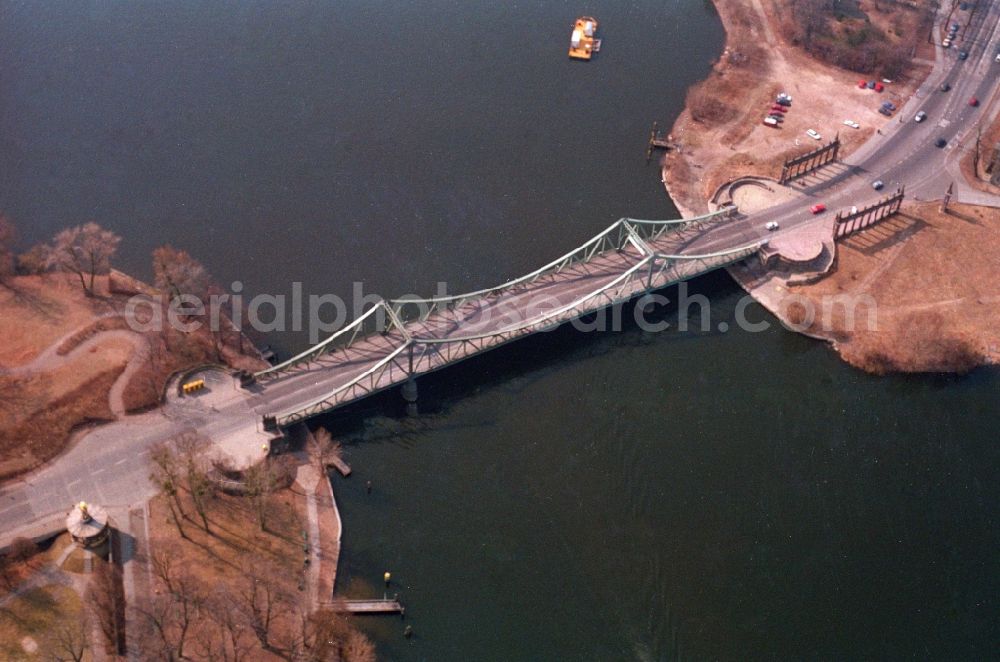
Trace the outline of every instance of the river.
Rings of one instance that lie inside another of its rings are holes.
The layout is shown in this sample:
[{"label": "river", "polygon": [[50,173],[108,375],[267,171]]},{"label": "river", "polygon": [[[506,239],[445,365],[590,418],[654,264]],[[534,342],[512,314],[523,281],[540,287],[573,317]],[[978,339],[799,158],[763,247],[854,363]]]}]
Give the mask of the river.
[{"label": "river", "polygon": [[[997,650],[1000,534],[998,371],[980,370],[967,377],[868,377],[844,365],[824,345],[787,332],[757,307],[749,315],[767,331],[739,330],[734,317],[742,294],[723,273],[690,284],[712,300],[711,331],[679,332],[676,305],[658,311],[672,330],[652,335],[627,322],[619,333],[585,333],[568,328],[523,341],[420,381],[420,415],[407,418],[395,392],[322,420],[344,438],[354,477],[334,480],[345,528],[339,587],[351,595],[382,594],[381,573],[390,570],[416,636],[406,641],[395,617],[364,621],[385,659],[397,660],[622,660],[806,658],[987,657]],[[669,127],[691,83],[705,76],[722,47],[723,29],[710,5],[700,0],[605,2],[339,1],[278,4],[256,0],[239,3],[0,3],[0,206],[19,224],[25,243],[44,240],[65,225],[95,219],[125,236],[116,265],[148,278],[150,249],[168,242],[192,252],[224,283],[240,281],[248,293],[286,293],[299,281],[307,293],[351,294],[354,282],[377,294],[431,293],[439,280],[455,291],[494,284],[535,268],[624,215],[657,219],[676,215],[643,151],[652,120]],[[565,57],[571,23],[581,13],[599,17],[604,50],[589,64]],[[304,347],[308,334],[285,329],[266,338],[284,354]]]}]

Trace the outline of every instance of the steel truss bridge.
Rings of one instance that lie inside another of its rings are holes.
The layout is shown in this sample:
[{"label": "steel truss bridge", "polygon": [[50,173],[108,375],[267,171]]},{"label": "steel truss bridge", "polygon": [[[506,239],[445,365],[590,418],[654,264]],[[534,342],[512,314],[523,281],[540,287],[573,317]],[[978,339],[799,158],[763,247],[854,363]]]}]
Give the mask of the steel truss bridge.
[{"label": "steel truss bridge", "polygon": [[734,208],[725,209],[692,219],[657,221],[622,218],[585,243],[535,271],[495,287],[451,296],[381,300],[351,323],[297,356],[245,378],[243,383],[261,395],[261,405],[274,406],[267,418],[279,427],[288,426],[529,335],[730,264],[754,254],[767,241],[761,240],[712,253],[685,252],[685,247],[709,229],[729,220]]}]

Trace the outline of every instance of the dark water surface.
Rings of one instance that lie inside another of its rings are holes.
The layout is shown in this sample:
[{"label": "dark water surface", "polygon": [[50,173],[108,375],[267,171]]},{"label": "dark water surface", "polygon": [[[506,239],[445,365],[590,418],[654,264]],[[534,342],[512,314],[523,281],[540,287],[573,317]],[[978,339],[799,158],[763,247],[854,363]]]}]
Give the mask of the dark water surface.
[{"label": "dark water surface", "polygon": [[[340,586],[355,596],[381,592],[381,572],[391,570],[417,636],[404,642],[398,619],[367,620],[385,658],[404,660],[623,660],[792,658],[984,658],[998,649],[1000,508],[997,398],[1000,374],[985,369],[963,379],[866,377],[842,364],[824,346],[774,327],[764,333],[645,334],[628,324],[622,333],[587,334],[568,329],[530,339],[422,380],[420,417],[399,417],[399,395],[390,393],[326,420],[346,439],[355,477],[335,482],[345,527]],[[0,3],[0,206],[20,224],[26,243],[45,239],[66,225],[94,218],[125,236],[118,265],[147,277],[149,250],[166,241],[194,253],[225,283],[241,279],[249,292],[285,293],[299,280],[307,292],[350,294],[354,280],[385,296],[430,291],[443,279],[452,290],[486,286],[535,268],[624,215],[652,218],[676,215],[643,155],[651,120],[670,125],[690,83],[704,77],[724,38],[717,18],[706,2],[369,2]],[[566,59],[570,22],[584,12],[601,18],[605,50],[591,63]],[[713,299],[713,322],[729,321],[740,294],[724,274],[691,285]],[[302,348],[306,334],[285,332],[267,338],[285,351]]]}]

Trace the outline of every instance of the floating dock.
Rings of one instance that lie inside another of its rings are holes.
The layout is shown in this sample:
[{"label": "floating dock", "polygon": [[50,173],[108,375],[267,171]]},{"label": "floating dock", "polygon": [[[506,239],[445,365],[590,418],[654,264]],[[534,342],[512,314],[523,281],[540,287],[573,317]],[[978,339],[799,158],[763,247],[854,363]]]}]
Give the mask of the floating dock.
[{"label": "floating dock", "polygon": [[676,148],[671,141],[669,136],[664,139],[658,127],[658,123],[654,122],[650,135],[647,149],[646,158],[647,165],[651,159],[654,149],[662,149],[667,150]]},{"label": "floating dock", "polygon": [[391,599],[353,600],[339,600],[332,602],[329,606],[339,611],[356,614],[396,614],[403,613],[403,608],[398,599]]}]

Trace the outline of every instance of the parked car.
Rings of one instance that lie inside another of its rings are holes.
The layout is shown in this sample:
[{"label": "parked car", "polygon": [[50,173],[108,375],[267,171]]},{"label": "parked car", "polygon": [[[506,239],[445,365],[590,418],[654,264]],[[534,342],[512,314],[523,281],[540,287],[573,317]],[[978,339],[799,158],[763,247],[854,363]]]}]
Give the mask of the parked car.
[{"label": "parked car", "polygon": [[949,48],[951,44],[951,39],[946,37],[942,42],[942,47],[947,48]]},{"label": "parked car", "polygon": [[785,117],[779,114],[769,114],[768,117],[780,123],[784,121]]},{"label": "parked car", "polygon": [[785,107],[780,105],[775,105],[771,107],[771,111],[783,113],[787,113],[789,109]]},{"label": "parked car", "polygon": [[997,62],[1000,62],[1000,52],[998,52],[995,58],[996,63]]},{"label": "parked car", "polygon": [[823,212],[827,209],[824,203],[818,203],[810,207],[810,211],[814,214],[818,214]]},{"label": "parked car", "polygon": [[963,61],[967,59],[968,55],[968,52],[963,50],[959,52],[958,59]]},{"label": "parked car", "polygon": [[950,30],[956,32],[960,29],[960,25],[957,23],[952,23]]},{"label": "parked car", "polygon": [[805,133],[811,138],[815,139],[816,140],[821,140],[822,136],[816,131],[812,129],[807,129]]},{"label": "parked car", "polygon": [[[950,84],[947,82],[943,82],[939,88],[941,92],[948,92],[951,88]],[[998,55],[998,61],[1000,61],[1000,55]]]},{"label": "parked car", "polygon": [[867,81],[862,79],[863,80],[859,80],[858,84],[858,88],[861,89],[865,89],[867,86]]},{"label": "parked car", "polygon": [[880,190],[884,187],[884,182],[880,179],[876,180],[872,183],[872,185],[873,189],[877,191]]},{"label": "parked car", "polygon": [[892,112],[885,107],[879,107],[878,112],[888,117],[890,117]]},{"label": "parked car", "polygon": [[791,101],[787,99],[781,98],[780,98],[775,102],[779,105],[787,107],[791,105]]},{"label": "parked car", "polygon": [[866,87],[869,89],[875,89],[876,83],[876,81],[872,80],[871,80],[867,82]]},{"label": "parked car", "polygon": [[770,127],[775,128],[779,128],[778,123],[779,122],[770,116],[763,119],[763,124]]},{"label": "parked car", "polygon": [[844,119],[843,124],[851,128],[855,129],[859,129],[860,127],[859,123],[849,119]]},{"label": "parked car", "polygon": [[896,110],[896,106],[890,101],[886,101],[882,103],[882,107],[883,107],[890,111],[894,111]]},{"label": "parked car", "polygon": [[977,97],[973,97],[968,100],[968,105],[972,107],[976,107],[979,105],[979,101]]},{"label": "parked car", "polygon": [[884,85],[880,82],[876,82],[874,86],[875,91],[878,92],[882,92],[884,89]]},{"label": "parked car", "polygon": [[916,114],[914,120],[919,123],[925,120],[927,116],[926,112],[921,110],[917,113]]},{"label": "parked car", "polygon": [[941,148],[945,147],[947,143],[946,139],[942,137],[939,137],[936,141],[935,143],[936,147]]},{"label": "parked car", "polygon": [[777,221],[770,221],[765,224],[766,229],[770,231],[774,231],[778,229],[779,225]]}]

